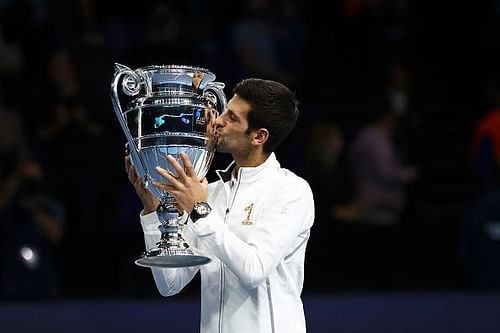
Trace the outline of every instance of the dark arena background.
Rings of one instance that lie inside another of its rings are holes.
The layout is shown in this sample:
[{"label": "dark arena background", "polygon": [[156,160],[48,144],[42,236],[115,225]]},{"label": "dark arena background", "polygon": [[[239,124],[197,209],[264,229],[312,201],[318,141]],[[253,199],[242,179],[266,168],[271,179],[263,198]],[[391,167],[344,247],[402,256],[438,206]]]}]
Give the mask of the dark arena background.
[{"label": "dark arena background", "polygon": [[[230,97],[233,85],[245,76],[273,79],[289,85],[300,102],[299,124],[276,153],[282,165],[306,179],[313,188],[317,215],[308,246],[303,297],[309,332],[454,332],[500,333],[500,0],[468,2],[400,0],[358,0],[306,1],[293,0],[189,1],[0,0],[0,332],[126,332],[162,331],[197,332],[199,325],[199,280],[195,279],[181,294],[165,299],[158,294],[150,270],[133,264],[145,247],[139,221],[140,203],[126,175],[123,164],[125,140],[109,99],[114,62],[136,68],[148,65],[177,64],[204,67],[214,72]],[[379,205],[370,210],[357,191],[365,178],[359,177],[361,166],[369,166],[364,176],[379,168],[384,180],[374,193]],[[362,132],[375,128],[391,128],[389,152],[376,140],[360,140]],[[209,180],[231,160],[229,156],[217,153],[208,176]]]}]

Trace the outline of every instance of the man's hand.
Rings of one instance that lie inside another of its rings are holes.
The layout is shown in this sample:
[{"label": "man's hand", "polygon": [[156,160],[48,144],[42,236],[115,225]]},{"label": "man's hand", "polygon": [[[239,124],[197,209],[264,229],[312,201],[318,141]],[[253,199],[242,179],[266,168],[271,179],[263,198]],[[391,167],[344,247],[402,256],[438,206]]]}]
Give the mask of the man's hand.
[{"label": "man's hand", "polygon": [[204,75],[202,72],[198,71],[197,71],[193,74],[192,83],[192,87],[196,90],[198,90],[203,79]]},{"label": "man's hand", "polygon": [[128,175],[129,181],[134,185],[136,192],[140,199],[142,203],[144,208],[141,215],[145,215],[150,213],[156,211],[159,204],[159,200],[147,190],[141,178],[137,174],[135,167],[131,164],[130,156],[125,156],[125,168]]},{"label": "man's hand", "polygon": [[206,178],[200,181],[196,175],[192,165],[189,160],[187,154],[181,152],[180,156],[183,163],[184,169],[175,158],[170,155],[166,157],[168,161],[176,170],[177,176],[160,167],[156,167],[157,172],[168,180],[168,184],[164,184],[155,182],[154,185],[160,189],[167,191],[176,199],[178,208],[191,214],[191,212],[196,202],[207,202],[208,193],[208,182]]}]

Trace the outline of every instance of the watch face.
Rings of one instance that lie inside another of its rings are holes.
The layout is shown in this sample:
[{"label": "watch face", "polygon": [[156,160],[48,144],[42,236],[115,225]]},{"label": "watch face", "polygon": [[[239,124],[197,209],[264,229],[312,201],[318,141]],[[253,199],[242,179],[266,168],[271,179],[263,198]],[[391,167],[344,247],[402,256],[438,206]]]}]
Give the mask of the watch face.
[{"label": "watch face", "polygon": [[195,207],[195,209],[197,214],[203,216],[207,215],[211,210],[210,206],[206,203],[197,203]]}]

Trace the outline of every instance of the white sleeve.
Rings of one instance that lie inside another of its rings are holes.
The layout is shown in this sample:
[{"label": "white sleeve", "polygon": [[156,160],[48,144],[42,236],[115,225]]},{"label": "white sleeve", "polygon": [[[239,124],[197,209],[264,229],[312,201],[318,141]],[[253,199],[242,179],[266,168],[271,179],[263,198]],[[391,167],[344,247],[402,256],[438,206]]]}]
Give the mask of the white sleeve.
[{"label": "white sleeve", "polygon": [[[191,281],[199,269],[199,267],[179,268],[151,268],[152,272],[157,288],[162,296],[170,296],[178,293]],[[155,212],[149,214],[140,216],[141,224],[144,234],[146,249],[148,250],[155,247],[161,236],[161,234],[158,227],[160,223]],[[193,234],[188,230],[183,231],[184,236]],[[188,225],[185,229],[190,229]]]},{"label": "white sleeve", "polygon": [[253,289],[266,279],[284,257],[293,252],[293,246],[304,234],[308,234],[308,230],[312,225],[314,218],[314,204],[311,189],[305,181],[301,180],[285,185],[273,196],[271,201],[257,222],[249,240],[245,242],[229,230],[228,226],[218,214],[210,214],[205,218],[199,219],[191,228],[197,233],[199,243],[203,243],[205,249],[210,249],[210,253],[217,257],[244,283]]}]

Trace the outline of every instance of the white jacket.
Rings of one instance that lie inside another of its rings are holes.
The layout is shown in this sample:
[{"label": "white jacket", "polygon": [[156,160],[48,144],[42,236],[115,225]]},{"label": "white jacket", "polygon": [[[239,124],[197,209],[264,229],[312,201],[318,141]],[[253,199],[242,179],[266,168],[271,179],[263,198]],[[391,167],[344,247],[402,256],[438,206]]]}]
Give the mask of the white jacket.
[{"label": "white jacket", "polygon": [[[231,176],[234,162],[225,171],[217,171],[220,180],[209,185],[208,200],[213,212],[193,224],[190,220],[182,232],[188,243],[210,255],[213,259],[210,263],[199,267],[172,269],[153,268],[152,273],[161,295],[168,296],[176,294],[193,278],[197,271],[201,270],[201,332],[256,333],[282,333],[305,332],[306,326],[301,295],[303,285],[305,252],[314,218],[314,205],[312,192],[307,182],[281,166],[272,153],[265,163],[257,167],[239,169],[237,177]],[[147,250],[154,247],[160,236],[156,214],[152,213],[141,217]]]}]

